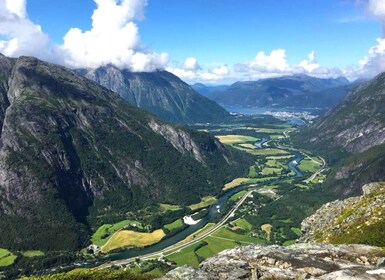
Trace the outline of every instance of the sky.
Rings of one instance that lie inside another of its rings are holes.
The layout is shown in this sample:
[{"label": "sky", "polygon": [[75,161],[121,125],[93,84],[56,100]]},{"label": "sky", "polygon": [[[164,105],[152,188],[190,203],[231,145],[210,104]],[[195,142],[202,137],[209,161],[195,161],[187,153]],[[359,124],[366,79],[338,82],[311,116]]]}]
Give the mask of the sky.
[{"label": "sky", "polygon": [[318,77],[337,77],[342,75],[351,80],[358,78],[370,78],[385,70],[385,0],[106,0],[0,0],[0,53],[13,57],[30,55],[72,68],[92,68],[111,63],[120,68],[126,68],[132,71],[154,71],[158,69],[166,69],[189,83],[226,84],[241,80],[250,80],[296,74],[305,74]]}]

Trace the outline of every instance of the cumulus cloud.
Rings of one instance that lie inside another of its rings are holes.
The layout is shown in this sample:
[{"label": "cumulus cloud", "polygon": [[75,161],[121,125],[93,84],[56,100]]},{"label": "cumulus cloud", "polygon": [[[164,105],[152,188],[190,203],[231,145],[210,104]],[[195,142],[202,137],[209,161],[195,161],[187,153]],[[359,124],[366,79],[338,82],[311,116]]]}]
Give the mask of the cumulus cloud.
[{"label": "cumulus cloud", "polygon": [[62,49],[68,54],[64,62],[73,67],[88,67],[93,68],[110,63],[115,65],[120,68],[127,68],[133,71],[153,71],[159,68],[164,68],[169,60],[168,54],[164,53],[144,52],[140,42],[140,38],[137,25],[133,21],[143,19],[144,13],[144,9],[147,4],[147,0],[94,0],[97,6],[92,16],[92,28],[84,32],[78,28],[71,28],[64,37],[64,42]]},{"label": "cumulus cloud", "polygon": [[26,4],[25,0],[0,0],[0,38],[4,38],[0,42],[0,52],[7,56],[16,57],[22,55],[40,56],[40,58],[50,60],[52,54],[48,50],[50,41],[48,36],[43,32],[41,27],[28,19],[26,12]]},{"label": "cumulus cloud", "polygon": [[367,3],[367,11],[369,15],[381,21],[383,29],[382,32],[382,36],[376,40],[376,44],[368,50],[367,54],[361,59],[356,67],[352,67],[346,71],[346,75],[352,78],[371,78],[381,72],[385,71],[385,0],[369,0]]},{"label": "cumulus cloud", "polygon": [[248,62],[240,63],[234,65],[234,71],[243,75],[243,79],[247,79],[251,80],[297,74],[305,74],[322,78],[331,77],[336,77],[342,75],[342,71],[336,68],[325,68],[320,66],[316,61],[316,56],[315,51],[310,52],[307,59],[303,60],[297,64],[289,64],[287,60],[287,52],[283,49],[277,49],[268,54],[262,51],[260,51],[254,59]]},{"label": "cumulus cloud", "polygon": [[174,74],[183,80],[190,83],[198,82],[215,83],[224,80],[231,73],[228,67],[224,65],[219,66],[208,70],[204,70],[199,64],[195,57],[189,57],[185,59],[184,63],[180,64],[175,67],[167,67],[166,70]]}]

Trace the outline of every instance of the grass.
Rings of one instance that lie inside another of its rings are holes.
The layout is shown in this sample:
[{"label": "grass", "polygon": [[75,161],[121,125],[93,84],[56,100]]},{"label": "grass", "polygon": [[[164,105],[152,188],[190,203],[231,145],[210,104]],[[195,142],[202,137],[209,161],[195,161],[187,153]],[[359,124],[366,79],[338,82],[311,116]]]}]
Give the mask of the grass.
[{"label": "grass", "polygon": [[11,265],[14,263],[17,257],[9,251],[5,249],[0,249],[0,267],[3,267]]},{"label": "grass", "polygon": [[255,142],[259,140],[258,138],[249,136],[241,135],[219,135],[221,136],[216,136],[219,140],[221,142],[224,144],[233,144],[251,142]]},{"label": "grass", "polygon": [[236,193],[229,198],[230,201],[236,201],[242,197],[247,193],[247,190],[243,190],[241,191],[240,191]]},{"label": "grass", "polygon": [[176,211],[181,209],[182,208],[178,205],[166,204],[160,203],[159,205],[161,209],[161,211],[165,212],[170,211]]},{"label": "grass", "polygon": [[226,184],[225,185],[223,189],[223,191],[225,191],[236,187],[249,180],[249,178],[237,178],[232,181]]},{"label": "grass", "polygon": [[164,225],[164,228],[168,229],[170,231],[180,228],[184,225],[184,221],[183,223],[182,219],[177,219],[177,220],[171,223]]},{"label": "grass", "polygon": [[160,241],[165,235],[163,230],[159,229],[154,231],[155,232],[147,233],[137,232],[129,230],[122,230],[114,234],[102,248],[102,253],[107,253],[113,250],[130,246],[139,247],[143,247],[151,245],[156,243]]},{"label": "grass", "polygon": [[221,228],[221,229],[214,233],[213,236],[215,236],[223,238],[242,242],[258,244],[265,243],[265,241],[261,239],[255,238],[247,235],[243,235],[239,234],[227,229],[228,228]]},{"label": "grass", "polygon": [[302,234],[302,232],[300,228],[298,228],[292,227],[291,229],[299,238]]},{"label": "grass", "polygon": [[177,266],[182,266],[186,265],[194,267],[198,267],[199,263],[197,257],[194,252],[195,248],[200,244],[194,244],[192,245],[187,247],[183,249],[178,252],[171,255],[167,257],[168,260],[176,262]]},{"label": "grass", "polygon": [[21,253],[23,256],[32,258],[33,257],[44,256],[45,254],[45,253],[41,251],[37,251],[29,250],[30,251],[25,251]]},{"label": "grass", "polygon": [[205,233],[207,231],[214,227],[216,225],[213,223],[209,223],[205,225],[205,227],[197,231],[186,238],[181,242],[186,242],[190,241],[194,238],[198,237]]},{"label": "grass", "polygon": [[211,205],[216,203],[217,201],[217,199],[215,197],[211,196],[207,196],[202,198],[200,203],[195,204],[188,206],[192,211],[202,208],[205,208]]},{"label": "grass", "polygon": [[266,167],[265,169],[264,167],[261,173],[261,175],[266,176],[268,176],[273,175],[274,176],[283,174],[282,173],[282,169],[280,168]]},{"label": "grass", "polygon": [[248,176],[252,178],[258,177],[257,176],[258,174],[256,170],[255,166],[250,166]]},{"label": "grass", "polygon": [[289,154],[289,152],[285,150],[274,148],[269,148],[267,149],[261,149],[251,150],[247,150],[247,152],[253,155],[267,156],[276,155],[284,155]]},{"label": "grass", "polygon": [[140,224],[135,222],[127,220],[126,220],[113,224],[105,224],[99,227],[96,232],[92,235],[91,239],[92,243],[100,247],[104,245],[111,237],[114,233],[121,229],[125,226],[131,224]]},{"label": "grass", "polygon": [[256,146],[254,144],[246,143],[242,143],[244,144],[239,144],[239,146],[247,149],[252,149],[252,150],[256,149]]},{"label": "grass", "polygon": [[231,249],[237,246],[237,243],[233,241],[227,240],[222,239],[210,236],[210,237],[205,238],[204,240],[207,244],[207,245],[200,248],[195,252],[200,256],[205,259],[214,255],[215,255],[220,252],[227,249]]},{"label": "grass", "polygon": [[321,163],[317,162],[314,159],[306,158],[302,160],[301,160],[298,166],[299,169],[304,172],[314,173],[315,172],[321,167]]},{"label": "grass", "polygon": [[292,245],[296,243],[296,240],[288,240],[282,243],[284,244],[281,245],[285,246],[289,246]]},{"label": "grass", "polygon": [[258,128],[256,129],[255,130],[255,131],[260,133],[275,134],[279,134],[284,132],[288,130],[287,128]]},{"label": "grass", "polygon": [[252,230],[252,226],[246,219],[242,218],[237,220],[233,223],[237,226],[243,229],[248,231]]}]

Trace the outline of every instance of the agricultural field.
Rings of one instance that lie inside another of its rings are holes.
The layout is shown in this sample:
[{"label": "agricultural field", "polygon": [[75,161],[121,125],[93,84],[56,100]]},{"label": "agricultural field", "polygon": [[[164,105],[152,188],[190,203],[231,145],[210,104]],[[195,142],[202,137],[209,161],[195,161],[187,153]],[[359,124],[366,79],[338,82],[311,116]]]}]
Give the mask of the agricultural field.
[{"label": "agricultural field", "polygon": [[256,238],[251,236],[240,234],[237,233],[226,228],[221,228],[221,229],[214,233],[212,236],[229,240],[236,241],[243,243],[256,244],[261,244],[265,243],[265,241],[261,239]]},{"label": "agricultural field", "polygon": [[313,158],[307,157],[308,158],[304,158],[299,164],[298,167],[302,172],[307,173],[313,173],[317,171],[322,165],[322,164],[317,158]]},{"label": "agricultural field", "polygon": [[223,189],[221,190],[225,191],[236,187],[249,180],[249,178],[237,178],[232,181],[226,184],[225,185]]},{"label": "agricultural field", "polygon": [[184,226],[184,223],[182,219],[177,219],[177,220],[171,223],[164,225],[164,229],[165,228],[170,231],[177,229],[178,229]]},{"label": "agricultural field", "polygon": [[255,142],[259,140],[258,138],[250,136],[242,135],[219,135],[215,137],[217,137],[221,143],[230,145],[235,144],[245,143],[250,142]]},{"label": "agricultural field", "polygon": [[130,246],[141,247],[152,245],[160,241],[165,235],[164,230],[159,229],[149,233],[137,232],[130,230],[123,230],[119,231],[113,235],[101,249],[103,253],[107,253],[113,250]]},{"label": "agricultural field", "polygon": [[168,260],[173,261],[179,266],[183,266],[186,265],[194,267],[198,267],[199,263],[198,259],[196,255],[195,250],[198,246],[200,244],[194,244],[181,250],[167,257]]},{"label": "agricultural field", "polygon": [[240,191],[236,193],[229,198],[230,201],[236,201],[240,199],[242,197],[247,193],[247,190],[244,190]]},{"label": "agricultural field", "polygon": [[197,254],[204,259],[213,256],[222,251],[227,249],[231,249],[237,246],[237,242],[229,240],[225,240],[221,238],[216,238],[215,236],[211,236],[206,238],[205,237],[204,242],[208,244],[207,245],[203,246],[196,251]]},{"label": "agricultural field", "polygon": [[252,230],[252,226],[246,219],[242,218],[241,218],[231,223],[237,226],[242,229],[247,230],[245,231],[250,231]]},{"label": "agricultural field", "polygon": [[93,244],[98,246],[100,247],[106,244],[106,243],[111,237],[114,233],[120,230],[124,227],[128,225],[130,225],[134,227],[139,227],[137,228],[143,229],[143,226],[139,222],[127,220],[126,220],[113,224],[105,224],[99,227],[96,232],[92,235],[91,240]]},{"label": "agricultural field", "polygon": [[166,204],[160,203],[159,205],[160,209],[162,212],[173,211],[177,211],[181,209],[182,208],[178,205]]},{"label": "agricultural field", "polygon": [[13,254],[9,251],[5,249],[0,249],[0,267],[3,267],[12,265],[15,261],[17,257],[17,256]]},{"label": "agricultural field", "polygon": [[200,203],[195,204],[188,206],[192,211],[194,211],[198,209],[205,208],[211,205],[216,203],[217,201],[217,199],[215,197],[211,196],[207,196],[202,198]]}]

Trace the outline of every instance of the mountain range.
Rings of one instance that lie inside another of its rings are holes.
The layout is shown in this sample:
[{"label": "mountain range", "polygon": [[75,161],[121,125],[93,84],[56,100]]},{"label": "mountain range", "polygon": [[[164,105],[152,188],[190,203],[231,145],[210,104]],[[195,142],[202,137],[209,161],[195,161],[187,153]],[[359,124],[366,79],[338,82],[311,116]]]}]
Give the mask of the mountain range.
[{"label": "mountain range", "polygon": [[355,83],[351,84],[345,77],[323,79],[304,75],[296,75],[276,78],[261,79],[257,81],[237,82],[229,86],[216,87],[206,86],[199,84],[193,85],[193,89],[224,106],[262,107],[274,108],[296,108],[300,109],[307,108],[319,108],[323,109],[332,107],[345,97],[351,89],[355,87]]},{"label": "mountain range", "polygon": [[121,221],[126,212],[147,207],[161,202],[182,205],[199,202],[203,196],[220,192],[224,183],[246,172],[251,160],[236,150],[223,146],[212,136],[185,128],[175,127],[142,110],[131,105],[117,94],[63,67],[41,61],[33,57],[8,58],[1,55],[0,60],[0,241],[1,247],[19,250],[76,250],[85,246],[88,242],[91,229],[107,222]]},{"label": "mountain range", "polygon": [[363,83],[354,91],[348,95],[344,101],[330,111],[322,118],[312,126],[302,130],[292,138],[297,145],[302,145],[306,148],[312,149],[323,155],[328,162],[333,168],[332,174],[329,177],[327,184],[343,197],[361,193],[361,186],[366,183],[381,181],[385,180],[385,79],[385,73],[382,73],[370,81]]},{"label": "mountain range", "polygon": [[219,122],[226,120],[230,117],[229,113],[215,102],[195,92],[191,87],[176,76],[171,73],[166,71],[144,72],[132,72],[126,69],[122,70],[112,65],[108,65],[93,69],[78,69],[76,72],[119,94],[123,98],[135,106],[153,113],[163,120],[175,123],[196,123]]}]

